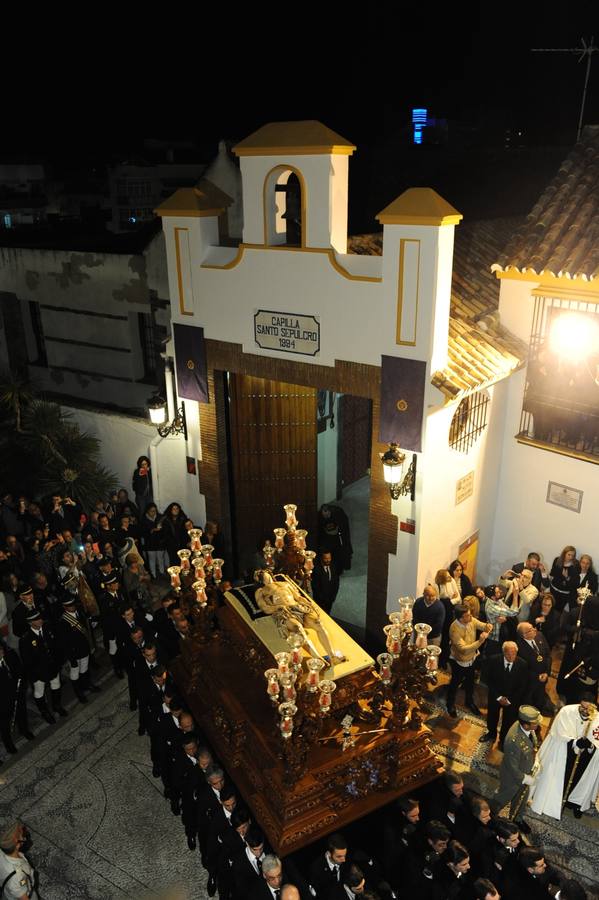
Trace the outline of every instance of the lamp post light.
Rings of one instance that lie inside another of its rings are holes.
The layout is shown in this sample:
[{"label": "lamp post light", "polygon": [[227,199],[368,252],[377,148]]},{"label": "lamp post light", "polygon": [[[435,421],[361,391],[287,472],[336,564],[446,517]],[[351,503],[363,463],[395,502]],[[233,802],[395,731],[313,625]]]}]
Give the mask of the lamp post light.
[{"label": "lamp post light", "polygon": [[411,463],[405,476],[403,475],[404,465],[407,455],[401,451],[397,443],[391,442],[386,452],[379,454],[383,467],[383,475],[385,483],[388,484],[392,499],[397,500],[400,496],[409,494],[413,502],[415,499],[416,473],[416,465],[417,455],[413,454]]},{"label": "lamp post light", "polygon": [[151,398],[148,402],[148,408],[151,422],[157,427],[158,434],[164,438],[170,435],[174,435],[183,434],[186,440],[188,436],[184,402],[181,403],[181,407],[175,411],[174,419],[170,422],[167,422],[166,400],[158,395]]}]

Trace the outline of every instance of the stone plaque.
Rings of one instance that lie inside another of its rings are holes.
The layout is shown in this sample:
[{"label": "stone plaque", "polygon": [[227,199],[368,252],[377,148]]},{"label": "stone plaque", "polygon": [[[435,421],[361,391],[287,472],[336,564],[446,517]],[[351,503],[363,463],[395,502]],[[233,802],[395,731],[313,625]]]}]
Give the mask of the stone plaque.
[{"label": "stone plaque", "polygon": [[320,348],[320,323],[317,317],[312,315],[304,315],[266,310],[257,310],[254,315],[254,325],[255,343],[261,348],[302,355],[315,356],[319,354]]},{"label": "stone plaque", "polygon": [[474,470],[458,480],[456,483],[456,496],[455,505],[457,506],[468,498],[473,494],[474,484]]},{"label": "stone plaque", "polygon": [[583,496],[583,491],[557,483],[549,481],[548,484],[546,502],[554,504],[580,514]]}]

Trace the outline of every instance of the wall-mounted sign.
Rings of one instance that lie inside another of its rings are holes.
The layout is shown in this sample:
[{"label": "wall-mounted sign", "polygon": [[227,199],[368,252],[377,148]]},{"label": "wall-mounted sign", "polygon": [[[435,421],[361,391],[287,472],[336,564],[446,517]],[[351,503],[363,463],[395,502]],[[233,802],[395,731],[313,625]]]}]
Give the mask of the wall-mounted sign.
[{"label": "wall-mounted sign", "polygon": [[304,315],[268,310],[257,310],[254,315],[254,327],[255,341],[259,348],[277,350],[283,352],[303,355],[316,356],[320,350],[320,324],[318,318],[312,315]]},{"label": "wall-mounted sign", "polygon": [[456,483],[456,494],[455,505],[457,506],[473,494],[474,486],[474,470],[458,480]]},{"label": "wall-mounted sign", "polygon": [[557,483],[549,481],[548,484],[546,502],[556,505],[580,514],[584,491],[576,489]]}]

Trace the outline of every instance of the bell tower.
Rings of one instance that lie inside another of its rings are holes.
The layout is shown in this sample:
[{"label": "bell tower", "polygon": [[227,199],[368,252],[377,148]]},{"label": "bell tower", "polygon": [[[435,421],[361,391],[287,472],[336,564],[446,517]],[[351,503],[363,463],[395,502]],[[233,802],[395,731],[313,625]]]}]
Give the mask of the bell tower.
[{"label": "bell tower", "polygon": [[244,217],[243,243],[253,245],[304,249],[317,248],[331,248],[344,255],[347,251],[348,163],[355,146],[318,121],[275,122],[264,126],[232,148],[240,160],[242,178]]}]

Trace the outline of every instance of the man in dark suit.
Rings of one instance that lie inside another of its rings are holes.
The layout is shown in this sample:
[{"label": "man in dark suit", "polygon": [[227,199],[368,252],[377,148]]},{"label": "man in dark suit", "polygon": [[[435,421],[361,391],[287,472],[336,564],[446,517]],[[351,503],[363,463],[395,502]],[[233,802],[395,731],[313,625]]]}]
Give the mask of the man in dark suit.
[{"label": "man in dark suit", "polygon": [[265,856],[262,865],[262,880],[254,887],[249,895],[249,900],[280,900],[281,891],[281,887],[283,880],[283,869],[281,861],[277,856],[271,854]]},{"label": "man in dark suit", "polygon": [[245,835],[245,847],[234,856],[231,867],[232,887],[233,900],[244,900],[259,886],[262,875],[262,864],[265,858],[265,839],[262,830],[257,826],[252,824]]},{"label": "man in dark suit", "polygon": [[502,711],[502,720],[499,738],[499,746],[502,750],[505,736],[517,717],[519,707],[522,703],[528,686],[528,668],[526,663],[518,657],[518,647],[515,642],[507,641],[502,644],[502,654],[495,654],[485,661],[484,667],[488,689],[487,712],[487,732],[478,739],[482,743],[486,742],[495,743],[500,711]]},{"label": "man in dark suit", "polygon": [[12,736],[12,729],[15,722],[23,736],[31,741],[34,737],[29,728],[27,716],[26,693],[26,683],[21,662],[16,652],[8,647],[4,642],[0,640],[0,735],[7,751],[12,754],[17,752]]},{"label": "man in dark suit", "polygon": [[546,692],[548,678],[551,671],[551,651],[545,637],[530,622],[523,622],[518,625],[517,634],[518,655],[525,661],[528,667],[528,684],[525,697],[525,701],[536,707],[543,714],[553,714],[553,705]]},{"label": "man in dark suit", "polygon": [[332,555],[330,551],[322,551],[312,574],[312,587],[313,597],[316,603],[326,612],[330,614],[332,606],[336,598],[339,588],[339,575],[338,570],[332,559]]},{"label": "man in dark suit", "polygon": [[348,845],[344,836],[338,832],[328,836],[326,851],[315,859],[310,866],[308,873],[308,880],[312,895],[318,898],[326,898],[333,886],[341,883],[341,867],[346,862],[348,854]]}]

